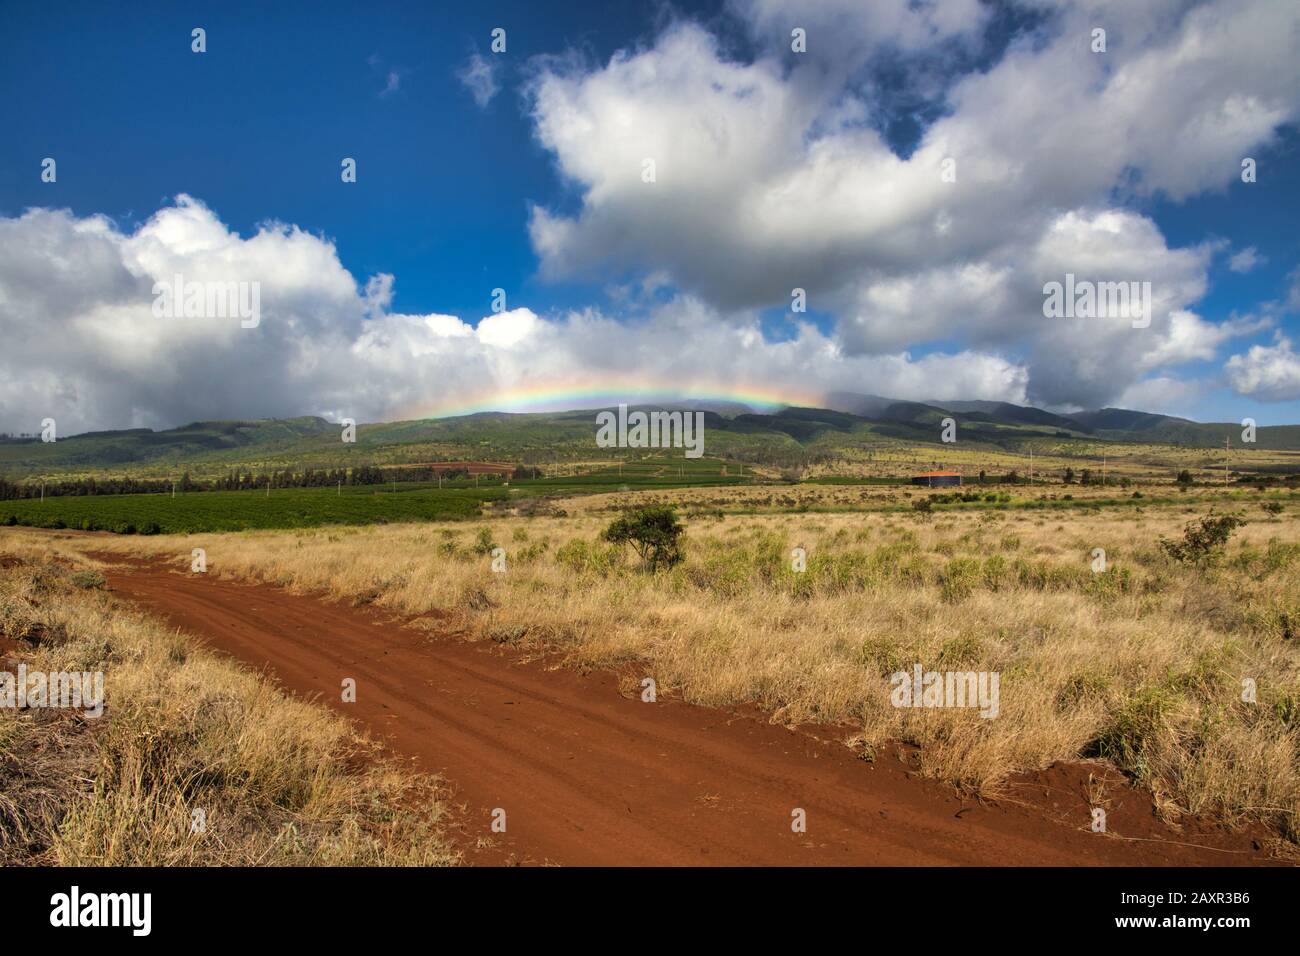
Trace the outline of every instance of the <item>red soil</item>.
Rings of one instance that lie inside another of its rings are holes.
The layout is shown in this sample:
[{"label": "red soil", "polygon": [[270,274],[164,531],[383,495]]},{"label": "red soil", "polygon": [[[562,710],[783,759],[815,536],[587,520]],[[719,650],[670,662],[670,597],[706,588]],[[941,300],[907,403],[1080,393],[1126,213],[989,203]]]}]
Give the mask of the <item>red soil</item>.
[{"label": "red soil", "polygon": [[[345,607],[273,588],[172,571],[159,565],[98,555],[120,566],[107,574],[112,589],[251,666],[269,671],[291,692],[315,698],[354,719],[421,770],[441,773],[453,787],[453,836],[470,862],[590,864],[1159,865],[1238,865],[1268,863],[1261,830],[1231,832],[1191,824],[1174,831],[1154,818],[1150,798],[1119,780],[1109,788],[1108,834],[1091,833],[1086,781],[1097,766],[1061,765],[1011,781],[1010,799],[984,803],[910,771],[908,752],[896,748],[867,764],[841,742],[847,733],[834,728],[786,729],[753,712],[705,709],[662,698],[652,705],[619,692],[619,674],[582,672],[524,658],[505,648],[424,633],[373,610]],[[357,681],[356,703],[340,702],[341,681],[349,676]],[[493,808],[506,810],[507,833],[489,832]],[[806,810],[807,833],[791,832],[792,810]]]}]

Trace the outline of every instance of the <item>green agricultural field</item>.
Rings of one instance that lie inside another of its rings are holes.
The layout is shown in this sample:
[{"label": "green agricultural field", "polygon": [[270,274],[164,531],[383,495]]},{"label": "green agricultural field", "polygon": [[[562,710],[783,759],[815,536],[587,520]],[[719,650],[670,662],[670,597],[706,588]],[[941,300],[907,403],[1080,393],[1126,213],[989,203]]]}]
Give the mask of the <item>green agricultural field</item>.
[{"label": "green agricultural field", "polygon": [[51,497],[0,501],[0,524],[149,534],[232,531],[255,529],[313,527],[328,524],[362,524],[476,518],[483,503],[522,497],[565,496],[616,491],[747,484],[755,480],[749,475],[741,477],[735,463],[724,476],[725,463],[716,460],[646,459],[622,467],[572,465],[572,473],[505,483],[496,478],[462,479],[442,482],[402,482],[338,488],[273,488],[269,495],[263,490],[193,492],[179,495],[153,494]]},{"label": "green agricultural field", "polygon": [[633,490],[675,487],[716,486],[749,484],[757,480],[753,470],[738,462],[711,458],[690,459],[666,456],[634,460],[621,464],[595,461],[542,467],[547,477],[512,481],[510,487],[537,493],[575,493],[616,490],[624,485]]},{"label": "green agricultural field", "polygon": [[477,518],[482,502],[504,498],[505,489],[452,489],[420,488],[395,492],[377,488],[345,488],[341,495],[334,489],[273,489],[269,496],[263,491],[203,492],[175,496],[159,495],[84,496],[0,501],[0,524],[149,534],[235,531],[252,529],[312,527],[329,524],[359,524]]},{"label": "green agricultural field", "polygon": [[[510,513],[523,498],[575,499],[629,492],[664,492],[687,508],[706,504],[716,512],[755,513],[777,512],[914,511],[918,494],[927,501],[924,511],[1005,509],[1060,510],[1192,505],[1209,499],[1230,507],[1296,500],[1295,488],[1257,490],[1241,485],[1196,485],[1191,493],[1178,491],[1170,482],[1143,485],[1144,492],[1042,481],[1031,486],[968,485],[956,492],[926,492],[897,477],[857,477],[827,474],[796,482],[761,477],[739,462],[711,458],[691,459],[665,457],[640,459],[613,465],[600,461],[552,464],[546,477],[508,480],[492,477],[334,487],[198,492],[177,495],[153,494],[48,497],[43,501],[27,498],[0,501],[0,524],[145,534],[235,531],[250,529],[304,528],[330,524],[373,524],[466,519],[482,516],[484,504],[495,505],[494,513]],[[713,496],[706,500],[693,498],[691,492]]]}]

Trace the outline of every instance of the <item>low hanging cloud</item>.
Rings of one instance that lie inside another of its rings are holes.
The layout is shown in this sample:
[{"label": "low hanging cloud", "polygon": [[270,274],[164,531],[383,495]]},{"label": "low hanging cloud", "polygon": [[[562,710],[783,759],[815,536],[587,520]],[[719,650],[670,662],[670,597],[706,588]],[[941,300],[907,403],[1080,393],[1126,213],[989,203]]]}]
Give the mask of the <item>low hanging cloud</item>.
[{"label": "low hanging cloud", "polygon": [[[446,314],[408,315],[390,311],[394,278],[379,274],[360,285],[341,263],[331,242],[290,225],[273,222],[242,238],[199,200],[183,194],[133,231],[122,231],[104,216],[79,218],[64,210],[34,209],[16,218],[0,218],[0,325],[6,329],[6,349],[0,356],[0,432],[34,432],[44,417],[55,417],[61,434],[121,427],[167,427],[201,419],[280,417],[311,414],[373,422],[447,406],[453,396],[482,396],[536,386],[566,387],[594,380],[679,384],[682,394],[717,394],[763,386],[795,396],[818,396],[829,390],[858,390],[913,397],[983,397],[1023,401],[1025,370],[995,355],[966,351],[911,357],[906,351],[870,356],[847,356],[836,341],[807,324],[786,342],[767,341],[754,314],[722,315],[695,297],[682,296],[641,312],[631,320],[584,308],[545,318],[524,307],[470,321]],[[244,328],[238,317],[173,318],[154,314],[155,286],[179,278],[185,283],[259,283],[261,314],[255,327]]]}]

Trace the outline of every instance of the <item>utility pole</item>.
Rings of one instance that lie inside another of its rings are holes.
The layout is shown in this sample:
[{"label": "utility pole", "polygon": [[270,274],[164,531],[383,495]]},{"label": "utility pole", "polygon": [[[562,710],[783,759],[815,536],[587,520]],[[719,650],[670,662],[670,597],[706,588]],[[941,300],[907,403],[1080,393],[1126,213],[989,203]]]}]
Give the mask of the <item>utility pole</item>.
[{"label": "utility pole", "polygon": [[171,496],[174,500],[176,492],[176,483],[174,479],[172,485],[172,492]]},{"label": "utility pole", "polygon": [[1225,480],[1225,485],[1229,483],[1229,466],[1230,444],[1230,435],[1225,437],[1225,464],[1224,468]]}]

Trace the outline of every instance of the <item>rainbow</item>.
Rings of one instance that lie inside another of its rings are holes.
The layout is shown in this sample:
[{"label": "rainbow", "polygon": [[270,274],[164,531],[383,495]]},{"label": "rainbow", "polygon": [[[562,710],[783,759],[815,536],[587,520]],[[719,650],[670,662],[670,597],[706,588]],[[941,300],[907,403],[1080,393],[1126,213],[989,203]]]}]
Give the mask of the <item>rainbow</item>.
[{"label": "rainbow", "polygon": [[554,382],[511,388],[492,388],[469,395],[461,394],[441,404],[412,406],[400,412],[401,419],[442,418],[490,411],[513,412],[540,412],[587,408],[611,407],[620,403],[649,404],[660,402],[721,401],[740,403],[760,409],[769,409],[790,405],[819,407],[823,395],[815,392],[792,389],[717,383],[667,384],[610,377],[577,384],[570,382]]}]

